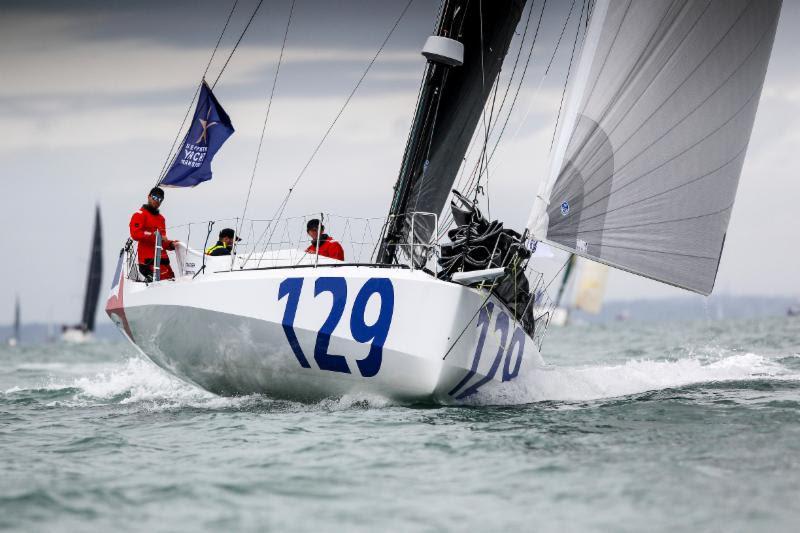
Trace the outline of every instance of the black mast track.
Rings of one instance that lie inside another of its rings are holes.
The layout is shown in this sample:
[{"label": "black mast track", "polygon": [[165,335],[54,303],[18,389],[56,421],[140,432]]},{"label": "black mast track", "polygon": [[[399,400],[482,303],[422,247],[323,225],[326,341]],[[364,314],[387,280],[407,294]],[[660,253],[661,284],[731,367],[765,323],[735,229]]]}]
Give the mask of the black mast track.
[{"label": "black mast track", "polygon": [[[411,235],[413,212],[440,214],[447,200],[470,141],[499,72],[527,0],[444,0],[435,34],[460,41],[464,46],[464,65],[453,67],[431,61],[427,64],[414,118],[407,142],[384,233],[376,258],[378,262],[390,264],[398,261],[398,250],[404,244],[428,242],[437,229],[431,217],[418,216],[414,222],[414,235]],[[407,249],[408,254],[418,266],[424,266],[428,255],[427,251],[413,253]]]},{"label": "black mast track", "polygon": [[95,319],[102,279],[102,233],[100,211],[100,207],[96,205],[94,228],[91,247],[89,267],[83,309],[81,325],[87,331],[94,331],[95,325]]}]

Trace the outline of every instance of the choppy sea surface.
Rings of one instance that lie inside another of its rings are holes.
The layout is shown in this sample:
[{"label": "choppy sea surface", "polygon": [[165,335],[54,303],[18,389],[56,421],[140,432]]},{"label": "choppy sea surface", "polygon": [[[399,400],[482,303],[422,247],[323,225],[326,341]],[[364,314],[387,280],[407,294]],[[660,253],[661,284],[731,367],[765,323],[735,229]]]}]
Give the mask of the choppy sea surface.
[{"label": "choppy sea surface", "polygon": [[56,344],[0,348],[0,528],[35,531],[128,530],[428,531],[499,530],[552,531],[800,531],[800,318],[777,318],[745,321],[644,324],[629,323],[552,329],[542,351],[550,366],[502,404],[465,407],[403,406],[373,397],[348,397],[307,405],[254,396],[223,399],[175,379],[142,358],[122,342],[71,346]]}]

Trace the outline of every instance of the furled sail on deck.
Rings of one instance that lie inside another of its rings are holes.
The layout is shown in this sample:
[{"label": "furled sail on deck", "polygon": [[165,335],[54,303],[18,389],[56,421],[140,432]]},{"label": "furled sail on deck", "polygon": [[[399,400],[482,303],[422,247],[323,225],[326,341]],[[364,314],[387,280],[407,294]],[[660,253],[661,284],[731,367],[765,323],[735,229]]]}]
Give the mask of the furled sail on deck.
[{"label": "furled sail on deck", "polygon": [[[379,261],[389,263],[395,261],[397,245],[411,243],[412,217],[414,212],[440,214],[446,203],[472,136],[509,47],[526,0],[500,0],[479,2],[474,0],[444,0],[435,35],[456,40],[463,44],[463,66],[452,66],[431,60],[426,67],[414,120],[407,143],[389,215],[390,219],[378,256]],[[413,243],[428,243],[436,229],[433,217],[418,215],[413,220]],[[424,263],[427,253],[426,249],[416,249],[417,263]],[[411,250],[401,246],[404,253]]]},{"label": "furled sail on deck", "polygon": [[713,287],[739,179],[762,88],[781,7],[781,0],[597,0],[584,43],[580,62],[572,80],[569,99],[552,154],[551,169],[536,198],[528,226],[533,235],[600,262],[707,295]]},{"label": "furled sail on deck", "polygon": [[99,206],[96,206],[95,219],[90,256],[89,268],[88,272],[81,324],[88,331],[94,331],[95,325],[95,319],[102,279],[102,233],[100,211]]}]

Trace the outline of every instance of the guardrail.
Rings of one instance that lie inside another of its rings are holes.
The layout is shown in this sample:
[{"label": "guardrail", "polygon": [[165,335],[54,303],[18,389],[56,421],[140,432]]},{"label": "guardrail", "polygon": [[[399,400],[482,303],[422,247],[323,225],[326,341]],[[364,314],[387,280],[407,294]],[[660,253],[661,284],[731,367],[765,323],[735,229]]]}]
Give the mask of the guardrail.
[{"label": "guardrail", "polygon": [[531,307],[535,326],[532,338],[538,349],[541,350],[542,345],[545,334],[548,328],[556,306],[552,299],[548,293],[543,274],[540,272],[533,270],[529,264],[526,273],[531,287],[529,305]]},{"label": "guardrail", "polygon": [[[242,240],[234,245],[230,259],[229,269],[248,269],[269,266],[287,266],[303,261],[307,250],[313,243],[306,230],[307,222],[312,219],[321,220],[327,234],[342,245],[347,263],[373,263],[387,221],[387,217],[347,217],[331,213],[322,212],[272,221],[268,219],[247,219],[243,221],[233,218],[194,222],[168,227],[167,232],[170,239],[181,241],[193,250],[204,250],[216,242],[219,231],[226,227],[233,229]],[[404,251],[401,260],[412,268],[419,268],[419,261],[413,262],[410,257],[427,257],[424,266],[434,272],[438,272],[437,258],[439,245],[435,231],[429,242],[413,242],[396,244],[397,248]],[[418,212],[411,216],[412,227],[410,235],[414,236],[414,227],[421,217],[432,218],[434,228],[439,221],[436,214]]]},{"label": "guardrail", "polygon": [[[345,262],[349,264],[373,264],[383,231],[389,219],[385,217],[364,218],[360,217],[346,217],[328,213],[315,213],[276,221],[264,219],[248,219],[241,221],[235,217],[217,220],[192,222],[166,228],[169,239],[180,241],[184,245],[173,269],[177,277],[195,277],[205,271],[206,262],[212,259],[204,254],[205,249],[216,242],[218,231],[230,226],[242,240],[236,244],[230,257],[213,257],[214,271],[296,266],[301,264],[316,267],[319,263],[319,256],[309,257],[306,251],[312,242],[306,231],[308,220],[320,219],[326,233],[339,242],[345,250]],[[439,238],[442,232],[434,231],[430,242],[413,242],[414,230],[419,217],[433,218],[433,228],[438,228],[437,214],[418,212],[411,216],[411,242],[395,245],[402,253],[396,254],[405,268],[420,268],[418,258],[425,258],[424,268],[435,275],[438,274]],[[533,270],[529,264],[525,271],[531,288],[529,305],[535,325],[532,337],[539,349],[556,306],[547,292],[542,273]],[[127,249],[126,278],[136,281],[145,281],[138,270],[135,244]],[[190,269],[185,266],[190,260],[192,264]]]}]

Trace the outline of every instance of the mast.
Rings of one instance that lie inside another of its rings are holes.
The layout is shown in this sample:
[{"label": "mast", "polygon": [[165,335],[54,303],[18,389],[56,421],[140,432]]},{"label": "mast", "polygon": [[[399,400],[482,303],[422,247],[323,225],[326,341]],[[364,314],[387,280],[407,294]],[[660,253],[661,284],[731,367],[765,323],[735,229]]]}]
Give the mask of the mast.
[{"label": "mast", "polygon": [[566,266],[555,302],[555,307],[560,307],[563,295],[567,286],[572,271],[576,262],[577,258],[575,254],[572,254],[569,259]]},{"label": "mast", "polygon": [[102,233],[100,211],[99,205],[96,206],[94,229],[90,253],[90,258],[81,324],[86,331],[94,331],[96,311],[100,292],[100,287],[102,280]]},{"label": "mast", "polygon": [[[502,65],[526,0],[443,0],[435,35],[429,38],[422,53],[428,60],[413,121],[404,154],[377,260],[382,263],[396,263],[398,245],[417,243],[427,244],[437,229],[432,216],[419,214],[412,222],[413,213],[431,213],[438,216],[444,207],[472,136]],[[427,259],[427,250],[400,249],[412,258],[421,267]]]},{"label": "mast", "polygon": [[15,309],[13,331],[13,339],[19,342],[20,336],[20,314],[21,316],[20,307],[20,302],[19,297],[20,296],[16,295],[15,302]]}]

